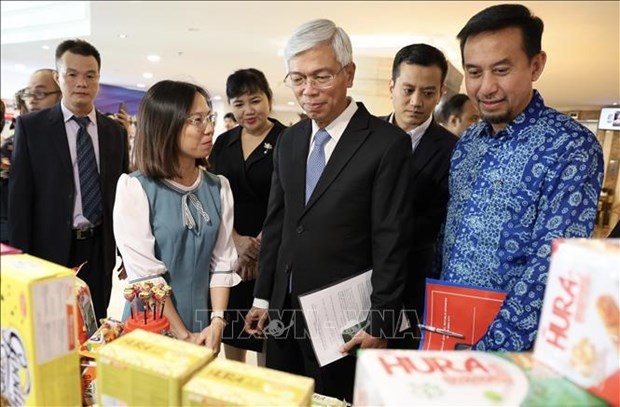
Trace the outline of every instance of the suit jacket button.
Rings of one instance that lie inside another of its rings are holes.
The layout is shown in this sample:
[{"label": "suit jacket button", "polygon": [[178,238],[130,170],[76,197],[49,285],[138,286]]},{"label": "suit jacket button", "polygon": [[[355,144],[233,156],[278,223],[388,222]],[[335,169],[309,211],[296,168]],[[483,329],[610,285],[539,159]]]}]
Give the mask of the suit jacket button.
[{"label": "suit jacket button", "polygon": [[300,234],[304,232],[304,227],[301,225],[297,227],[296,231],[299,235]]}]

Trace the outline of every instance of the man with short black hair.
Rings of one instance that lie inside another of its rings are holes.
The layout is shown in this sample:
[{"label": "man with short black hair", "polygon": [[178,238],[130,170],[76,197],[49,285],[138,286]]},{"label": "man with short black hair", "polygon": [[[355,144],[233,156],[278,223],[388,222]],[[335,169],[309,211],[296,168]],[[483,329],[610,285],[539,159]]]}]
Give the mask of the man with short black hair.
[{"label": "man with short black hair", "polygon": [[391,346],[402,348],[417,348],[420,335],[417,325],[421,320],[423,313],[425,278],[433,276],[436,242],[441,225],[445,219],[448,196],[448,180],[450,156],[458,138],[434,121],[432,113],[446,90],[444,83],[447,75],[448,65],[445,56],[439,49],[427,44],[412,44],[404,47],[395,55],[392,68],[392,78],[389,85],[394,111],[385,119],[401,129],[409,135],[413,153],[411,187],[411,209],[414,221],[413,226],[413,243],[403,298],[404,305],[413,328],[413,332],[407,332],[402,339],[394,340]]},{"label": "man with short black hair", "polygon": [[117,180],[122,173],[128,171],[127,137],[123,128],[95,110],[94,101],[99,89],[101,58],[95,47],[83,40],[66,40],[56,48],[56,70],[54,77],[62,92],[62,101],[52,107],[18,117],[9,183],[9,228],[10,244],[28,253],[67,267],[75,267],[85,263],[78,275],[89,285],[97,319],[105,318],[112,285],[112,273],[116,260],[115,243],[112,228],[112,212]]},{"label": "man with short black hair", "polygon": [[467,95],[463,94],[455,94],[441,106],[437,119],[440,124],[458,137],[461,137],[467,128],[481,119],[477,108]]},{"label": "man with short black hair", "polygon": [[507,292],[507,296],[499,312],[484,336],[472,347],[477,350],[514,352],[531,350],[536,338],[546,285],[552,241],[558,238],[589,237],[593,230],[603,175],[603,159],[601,146],[591,132],[569,117],[546,106],[539,92],[533,89],[533,83],[542,75],[547,55],[541,48],[543,21],[519,3],[490,6],[472,17],[457,36],[460,41],[467,93],[478,105],[483,121],[469,127],[457,145],[452,157],[450,175],[450,198],[444,236],[442,278],[447,281]]}]

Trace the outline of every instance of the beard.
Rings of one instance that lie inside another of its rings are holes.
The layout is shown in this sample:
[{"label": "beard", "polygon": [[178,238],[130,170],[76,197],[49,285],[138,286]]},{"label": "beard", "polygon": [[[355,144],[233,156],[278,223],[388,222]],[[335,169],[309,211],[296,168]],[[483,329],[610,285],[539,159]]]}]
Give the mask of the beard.
[{"label": "beard", "polygon": [[493,114],[486,114],[482,113],[482,117],[483,119],[491,124],[500,124],[509,123],[513,118],[508,111],[507,113]]}]

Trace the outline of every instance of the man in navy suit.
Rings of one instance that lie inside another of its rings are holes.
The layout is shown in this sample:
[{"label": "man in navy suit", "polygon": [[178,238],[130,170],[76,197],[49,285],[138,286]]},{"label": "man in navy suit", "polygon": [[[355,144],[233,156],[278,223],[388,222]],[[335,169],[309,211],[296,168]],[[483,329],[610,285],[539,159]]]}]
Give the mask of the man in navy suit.
[{"label": "man in navy suit", "polygon": [[[391,336],[401,303],[407,260],[411,246],[411,215],[409,199],[410,142],[404,133],[369,113],[363,105],[347,97],[347,88],[352,86],[355,72],[350,41],[346,33],[329,20],[313,20],[299,27],[286,45],[285,54],[288,70],[285,82],[293,91],[299,103],[309,118],[297,123],[282,134],[274,151],[274,171],[267,215],[264,225],[254,306],[247,315],[246,326],[249,333],[260,333],[266,325],[268,311],[299,310],[299,295],[329,285],[372,268],[371,312],[366,328],[359,331],[342,349],[345,354],[357,346],[364,348],[387,347],[387,337]],[[323,367],[319,366],[309,339],[305,333],[304,315],[296,311],[282,321],[284,327],[293,326],[281,336],[268,336],[266,363],[268,367],[313,377],[318,393],[352,401],[355,361],[352,354]],[[314,188],[310,188],[316,155],[323,148],[325,166]]]},{"label": "man in navy suit", "polygon": [[[127,138],[124,128],[95,110],[94,101],[99,89],[101,58],[95,47],[83,40],[66,40],[56,48],[56,71],[54,78],[59,85],[62,93],[61,103],[34,113],[18,117],[15,136],[15,143],[9,181],[9,244],[33,255],[71,268],[87,262],[78,275],[89,285],[97,318],[105,318],[112,285],[112,273],[115,263],[115,244],[112,228],[112,212],[117,180],[122,173],[128,170]],[[86,120],[85,133],[92,159],[96,161],[96,171],[90,179],[93,183],[87,193],[96,193],[96,216],[87,217],[84,211],[82,198],[83,194],[78,159],[78,137],[81,126],[78,119]]]},{"label": "man in navy suit", "polygon": [[448,179],[451,154],[458,138],[435,121],[432,114],[445,91],[445,81],[448,68],[447,61],[443,53],[435,47],[425,44],[414,44],[403,47],[395,56],[392,69],[392,78],[389,86],[394,112],[384,118],[407,133],[410,137],[413,158],[411,187],[412,197],[411,208],[414,220],[413,233],[413,246],[403,298],[403,302],[413,329],[400,340],[395,341],[391,346],[409,348],[417,348],[419,335],[417,324],[421,321],[424,304],[424,283],[426,277],[439,277],[432,274],[436,242],[441,225],[445,220],[448,197]]}]

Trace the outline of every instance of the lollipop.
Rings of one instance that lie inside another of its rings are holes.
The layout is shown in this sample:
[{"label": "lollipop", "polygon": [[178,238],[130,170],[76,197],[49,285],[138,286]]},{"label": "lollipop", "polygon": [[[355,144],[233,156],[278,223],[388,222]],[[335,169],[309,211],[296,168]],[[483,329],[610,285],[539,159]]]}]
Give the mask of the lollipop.
[{"label": "lollipop", "polygon": [[166,285],[163,287],[164,295],[161,300],[161,306],[160,319],[163,315],[163,314],[165,303],[167,298],[170,297],[172,291],[172,287],[168,285]]},{"label": "lollipop", "polygon": [[133,289],[134,288],[128,287],[127,286],[124,290],[124,298],[128,301],[130,309],[131,317],[132,320],[134,318],[133,309],[133,301],[136,296],[136,294]]},{"label": "lollipop", "polygon": [[141,291],[138,296],[141,301],[143,301],[144,307],[144,318],[145,326],[147,323],[147,313],[149,300],[151,297],[151,293],[147,291]]},{"label": "lollipop", "polygon": [[[160,304],[160,310],[161,308],[163,313],[163,304],[162,302],[166,296],[166,292],[161,288],[156,287],[152,289],[153,295],[153,299],[155,300],[155,304],[154,315],[156,320],[157,310],[157,304]],[[160,317],[161,319],[161,314]]]}]

